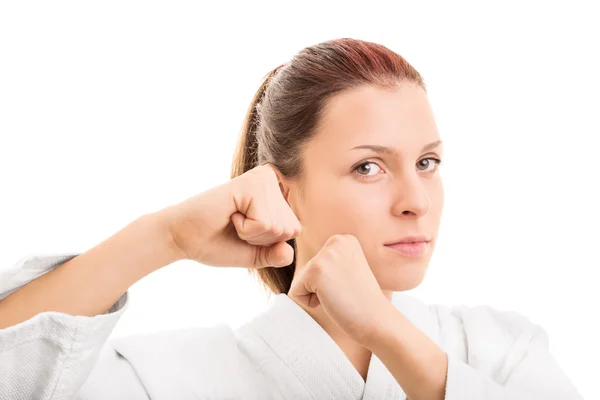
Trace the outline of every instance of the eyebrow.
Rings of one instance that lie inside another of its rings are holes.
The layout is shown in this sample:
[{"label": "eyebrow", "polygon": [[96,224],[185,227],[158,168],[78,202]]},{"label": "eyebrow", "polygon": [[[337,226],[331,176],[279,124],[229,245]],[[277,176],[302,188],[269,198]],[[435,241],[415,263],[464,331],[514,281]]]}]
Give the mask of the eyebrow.
[{"label": "eyebrow", "polygon": [[[388,147],[377,145],[360,145],[355,147],[350,150],[359,149],[368,149],[374,151],[378,153],[387,153],[397,155],[398,153],[396,150]],[[422,152],[430,151],[439,146],[443,143],[442,140],[439,140],[426,145],[425,145],[421,151]]]}]

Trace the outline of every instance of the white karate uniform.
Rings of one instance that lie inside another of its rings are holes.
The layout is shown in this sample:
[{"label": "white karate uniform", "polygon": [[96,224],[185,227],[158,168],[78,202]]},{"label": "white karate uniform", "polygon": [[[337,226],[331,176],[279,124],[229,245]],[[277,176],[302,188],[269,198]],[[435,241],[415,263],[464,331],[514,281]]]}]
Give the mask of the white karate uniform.
[{"label": "white karate uniform", "polygon": [[[300,307],[284,294],[276,295],[267,310],[235,330],[224,324],[208,327],[197,327],[109,338],[111,332],[128,305],[127,292],[106,313],[92,317],[74,316],[56,312],[43,312],[19,324],[0,330],[0,399],[75,400],[122,399],[134,400],[237,399],[309,399],[313,400],[346,399],[359,400],[406,399],[405,393],[377,356],[372,356],[365,382],[341,350],[323,329]],[[486,305],[478,307],[429,305],[400,291],[393,295],[393,304],[447,353],[449,362],[445,400],[535,400],[576,400],[582,398],[549,351],[548,337],[544,329],[519,313],[496,310]],[[0,299],[25,284],[74,257],[76,254],[28,256],[11,267],[0,270]]]}]

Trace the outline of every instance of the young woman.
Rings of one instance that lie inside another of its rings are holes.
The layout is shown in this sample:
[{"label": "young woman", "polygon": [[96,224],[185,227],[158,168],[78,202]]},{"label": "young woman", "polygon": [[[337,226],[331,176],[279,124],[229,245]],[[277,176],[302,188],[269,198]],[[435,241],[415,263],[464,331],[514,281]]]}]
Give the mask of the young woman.
[{"label": "young woman", "polygon": [[[436,244],[444,197],[439,168],[444,151],[421,76],[405,59],[380,44],[343,38],[307,47],[267,75],[249,107],[229,182],[138,219],[85,253],[28,257],[2,272],[0,283],[0,399],[407,399],[578,399],[582,398],[551,355],[545,330],[519,313],[480,307],[429,305],[402,293],[421,284]],[[128,304],[128,288],[148,274],[181,259],[191,259],[205,265],[250,267],[275,295],[271,307],[235,331],[224,324],[107,339]]]}]

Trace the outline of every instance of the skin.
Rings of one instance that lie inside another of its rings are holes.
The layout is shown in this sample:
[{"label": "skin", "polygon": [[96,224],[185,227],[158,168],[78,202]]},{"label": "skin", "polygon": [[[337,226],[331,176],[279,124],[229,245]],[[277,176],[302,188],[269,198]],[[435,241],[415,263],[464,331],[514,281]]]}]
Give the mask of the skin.
[{"label": "skin", "polygon": [[[366,85],[331,98],[317,134],[306,144],[303,154],[303,172],[301,178],[292,180],[277,174],[285,198],[302,225],[302,234],[296,238],[297,250],[295,282],[333,234],[348,234],[357,238],[366,260],[384,296],[390,301],[392,292],[414,289],[422,282],[435,247],[444,201],[443,186],[436,159],[443,159],[442,144],[423,152],[424,146],[440,140],[433,113],[424,89],[414,83],[401,83],[395,91]],[[299,302],[302,308],[313,317],[334,340],[365,379],[372,351],[352,338],[331,319],[322,307],[310,307]],[[411,234],[422,234],[429,238],[426,254],[420,257],[406,257],[384,246]],[[388,147],[396,152],[380,152],[370,149],[352,149],[362,145],[375,145]]]},{"label": "skin", "polygon": [[[411,400],[444,399],[447,356],[429,337],[415,326],[390,303],[391,292],[413,289],[422,281],[435,244],[443,201],[441,180],[434,164],[420,163],[427,158],[441,158],[441,148],[423,151],[423,146],[439,139],[430,107],[423,89],[404,83],[392,92],[365,86],[331,99],[320,130],[303,152],[304,173],[300,181],[287,180],[269,166],[260,166],[223,184],[159,211],[141,217],[96,246],[27,284],[0,301],[0,328],[14,325],[42,312],[51,310],[77,315],[94,316],[104,312],[134,283],[154,271],[181,259],[192,259],[206,265],[254,268],[290,265],[294,250],[284,241],[296,237],[298,250],[296,273],[288,295],[319,323],[344,352],[364,379],[372,353],[378,356]],[[427,254],[420,258],[406,258],[383,246],[415,232],[431,237]],[[351,148],[365,143],[395,147],[395,155]],[[354,173],[354,167],[368,161],[375,163]]]}]

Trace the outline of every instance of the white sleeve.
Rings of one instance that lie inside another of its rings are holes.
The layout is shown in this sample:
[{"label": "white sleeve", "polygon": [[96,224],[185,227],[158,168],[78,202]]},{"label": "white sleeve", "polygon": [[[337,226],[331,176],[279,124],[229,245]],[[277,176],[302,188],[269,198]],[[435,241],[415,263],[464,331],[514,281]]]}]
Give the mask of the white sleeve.
[{"label": "white sleeve", "polygon": [[[497,375],[508,376],[502,384],[489,375],[462,361],[459,357],[448,355],[448,365],[445,400],[473,400],[477,399],[500,400],[583,400],[583,398],[560,367],[549,349],[549,342],[547,332],[538,325],[533,325],[535,329],[525,352],[509,353]],[[489,344],[490,348],[494,346],[493,342]]]},{"label": "white sleeve", "polygon": [[[127,291],[106,313],[92,317],[84,316],[74,316],[54,311],[42,312],[23,322],[0,330],[0,399],[37,399],[41,400],[60,399],[105,399],[96,382],[103,381],[105,391],[120,386],[124,388],[123,393],[140,393],[135,397],[129,396],[130,399],[147,399],[142,385],[127,361],[117,356],[116,352],[105,344],[114,327],[128,305]],[[0,300],[31,281],[73,258],[79,254],[57,254],[55,255],[36,255],[22,258],[15,265],[0,270]],[[126,398],[114,396],[110,398]],[[80,391],[85,384],[84,390]]]}]

